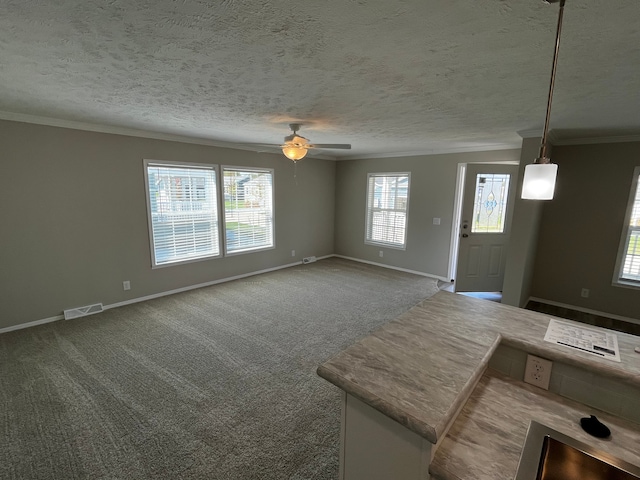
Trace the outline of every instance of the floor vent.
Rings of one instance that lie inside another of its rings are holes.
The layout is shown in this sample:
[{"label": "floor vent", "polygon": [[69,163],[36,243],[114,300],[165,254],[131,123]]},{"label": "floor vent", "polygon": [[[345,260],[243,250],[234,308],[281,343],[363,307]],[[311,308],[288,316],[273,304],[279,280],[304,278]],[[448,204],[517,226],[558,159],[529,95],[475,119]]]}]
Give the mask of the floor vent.
[{"label": "floor vent", "polygon": [[317,260],[316,256],[309,256],[311,257],[307,257],[303,258],[303,264],[306,264],[316,262]]},{"label": "floor vent", "polygon": [[64,310],[64,316],[65,320],[67,320],[89,315],[102,312],[104,309],[102,303],[95,304],[76,308]]}]

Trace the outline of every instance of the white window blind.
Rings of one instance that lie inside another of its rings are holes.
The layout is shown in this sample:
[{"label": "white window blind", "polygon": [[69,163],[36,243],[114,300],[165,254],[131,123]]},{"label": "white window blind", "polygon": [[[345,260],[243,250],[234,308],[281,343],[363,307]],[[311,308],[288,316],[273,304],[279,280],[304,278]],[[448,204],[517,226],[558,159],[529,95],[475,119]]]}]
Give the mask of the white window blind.
[{"label": "white window blind", "polygon": [[216,177],[216,170],[214,166],[154,163],[146,160],[145,165],[153,265],[157,266],[211,257],[220,255]]},{"label": "white window blind", "polygon": [[405,248],[409,190],[410,173],[386,173],[382,174],[368,174],[367,209],[365,243],[401,248]]},{"label": "white window blind", "polygon": [[238,253],[274,247],[273,205],[273,171],[265,169],[244,169],[223,167],[224,193],[225,249],[226,253]]},{"label": "white window blind", "polygon": [[618,256],[617,275],[619,282],[636,284],[640,287],[640,167],[636,167],[627,210],[625,226],[623,231],[621,243],[621,249]]}]

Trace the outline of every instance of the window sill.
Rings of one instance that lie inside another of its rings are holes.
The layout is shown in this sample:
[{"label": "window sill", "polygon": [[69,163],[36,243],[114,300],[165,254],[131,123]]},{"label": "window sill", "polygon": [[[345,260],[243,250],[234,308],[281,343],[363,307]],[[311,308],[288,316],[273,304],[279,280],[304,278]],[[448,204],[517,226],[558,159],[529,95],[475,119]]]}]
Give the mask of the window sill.
[{"label": "window sill", "polygon": [[253,253],[275,249],[275,244],[270,246],[253,247],[227,252],[229,251],[225,251],[225,257],[229,257],[239,255]]},{"label": "window sill", "polygon": [[406,245],[396,245],[384,243],[380,243],[369,241],[365,241],[365,244],[377,247],[387,248],[396,250],[400,250],[402,251],[406,250]]},{"label": "window sill", "polygon": [[640,282],[628,281],[622,280],[612,281],[612,286],[617,287],[625,288],[629,289],[640,290]]},{"label": "window sill", "polygon": [[152,269],[158,269],[175,266],[204,261],[222,258],[222,254],[217,254],[215,255],[211,255],[195,257],[187,259],[175,260],[176,261],[167,262],[159,264],[152,263]]}]

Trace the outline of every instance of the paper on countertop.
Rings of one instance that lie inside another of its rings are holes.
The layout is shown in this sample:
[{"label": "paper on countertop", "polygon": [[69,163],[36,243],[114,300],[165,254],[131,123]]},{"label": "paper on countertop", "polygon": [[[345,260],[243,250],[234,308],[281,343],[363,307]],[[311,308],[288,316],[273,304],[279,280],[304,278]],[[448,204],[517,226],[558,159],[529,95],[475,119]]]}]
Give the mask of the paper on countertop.
[{"label": "paper on countertop", "polygon": [[549,325],[544,339],[545,341],[595,355],[600,357],[619,362],[621,361],[618,346],[617,335],[604,329],[592,328],[584,328],[571,323],[550,319]]}]

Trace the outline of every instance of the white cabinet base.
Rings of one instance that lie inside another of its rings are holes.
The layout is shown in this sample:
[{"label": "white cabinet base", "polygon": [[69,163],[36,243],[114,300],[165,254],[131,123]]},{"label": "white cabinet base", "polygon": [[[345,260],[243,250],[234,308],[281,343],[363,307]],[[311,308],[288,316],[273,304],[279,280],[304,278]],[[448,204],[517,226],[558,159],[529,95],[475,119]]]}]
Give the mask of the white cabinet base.
[{"label": "white cabinet base", "polygon": [[343,392],[340,464],[340,480],[429,480],[428,468],[431,460],[433,444],[349,394]]}]

